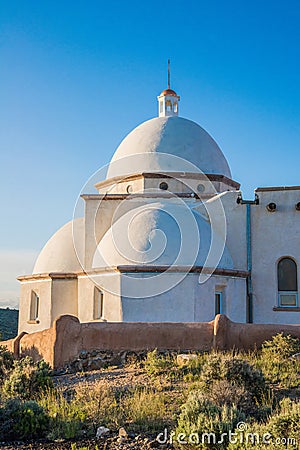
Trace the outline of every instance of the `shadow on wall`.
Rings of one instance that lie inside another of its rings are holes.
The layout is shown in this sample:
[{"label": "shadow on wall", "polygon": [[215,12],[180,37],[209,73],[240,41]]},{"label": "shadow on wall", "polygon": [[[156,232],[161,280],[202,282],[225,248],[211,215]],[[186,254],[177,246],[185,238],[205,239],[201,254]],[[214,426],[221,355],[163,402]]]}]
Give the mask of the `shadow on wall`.
[{"label": "shadow on wall", "polygon": [[42,360],[40,359],[44,359],[38,348],[33,345],[34,346],[24,348],[20,354],[19,355],[20,357],[24,357],[28,356],[32,357],[33,361],[36,362]]},{"label": "shadow on wall", "polygon": [[232,322],[224,315],[217,315],[214,321],[197,323],[132,323],[116,322],[112,323],[102,322],[80,323],[77,317],[67,315],[59,317],[49,329],[30,334],[22,333],[13,340],[0,342],[4,346],[14,353],[16,357],[27,355],[32,356],[35,361],[43,358],[47,362],[55,369],[59,369],[76,360],[81,352],[101,351],[118,352],[141,352],[156,349],[160,351],[208,351],[212,349],[227,350],[233,349],[248,350],[261,346],[264,341],[281,332],[300,338],[300,325],[246,324]]}]

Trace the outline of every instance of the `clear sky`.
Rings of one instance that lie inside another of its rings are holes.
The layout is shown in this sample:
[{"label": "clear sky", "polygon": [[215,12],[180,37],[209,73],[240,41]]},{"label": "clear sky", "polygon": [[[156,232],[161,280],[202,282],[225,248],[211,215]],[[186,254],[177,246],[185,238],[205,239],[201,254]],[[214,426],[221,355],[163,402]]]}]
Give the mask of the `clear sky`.
[{"label": "clear sky", "polygon": [[219,144],[231,166],[233,178],[241,183],[245,198],[253,198],[253,191],[257,186],[278,185],[299,185],[300,149],[300,4],[298,0],[206,1],[140,1],[42,0],[0,0],[0,168],[1,208],[0,235],[0,305],[17,305],[19,287],[14,277],[19,274],[30,273],[35,257],[47,240],[58,228],[71,219],[76,198],[85,182],[93,172],[108,162],[117,146],[129,131],[142,122],[157,115],[156,97],[166,86],[167,59],[171,57],[172,73],[171,87],[181,96],[180,115],[191,119],[203,126]]}]

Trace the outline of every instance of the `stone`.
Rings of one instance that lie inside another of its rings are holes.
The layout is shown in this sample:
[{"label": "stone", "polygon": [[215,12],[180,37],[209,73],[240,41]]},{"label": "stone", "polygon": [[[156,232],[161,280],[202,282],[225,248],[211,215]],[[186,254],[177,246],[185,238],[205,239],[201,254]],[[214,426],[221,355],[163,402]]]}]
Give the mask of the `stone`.
[{"label": "stone", "polygon": [[180,354],[178,355],[177,356],[177,364],[180,366],[184,366],[188,364],[192,361],[194,361],[198,359],[198,356],[195,354]]},{"label": "stone", "polygon": [[88,355],[88,352],[84,350],[82,350],[79,355],[79,358],[82,359],[86,359]]},{"label": "stone", "polygon": [[126,438],[128,437],[128,434],[124,427],[121,427],[119,430],[119,437]]},{"label": "stone", "polygon": [[93,359],[88,362],[87,369],[93,371],[93,370],[97,370],[103,367],[103,360],[100,358],[97,358]]},{"label": "stone", "polygon": [[99,426],[97,429],[96,436],[96,438],[104,437],[106,435],[110,433],[110,429],[107,428],[103,426]]}]

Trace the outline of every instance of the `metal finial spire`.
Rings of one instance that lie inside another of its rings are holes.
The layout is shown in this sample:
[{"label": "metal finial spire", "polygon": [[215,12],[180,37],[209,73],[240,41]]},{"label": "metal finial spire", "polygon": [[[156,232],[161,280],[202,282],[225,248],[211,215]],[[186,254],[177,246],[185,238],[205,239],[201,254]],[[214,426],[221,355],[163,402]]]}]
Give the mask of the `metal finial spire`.
[{"label": "metal finial spire", "polygon": [[170,59],[168,59],[168,89],[170,89]]}]

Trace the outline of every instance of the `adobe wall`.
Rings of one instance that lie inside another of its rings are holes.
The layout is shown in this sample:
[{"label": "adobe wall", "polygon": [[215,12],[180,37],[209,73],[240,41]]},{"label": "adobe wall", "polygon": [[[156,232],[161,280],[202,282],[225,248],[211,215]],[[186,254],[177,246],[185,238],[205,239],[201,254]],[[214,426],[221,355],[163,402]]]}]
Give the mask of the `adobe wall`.
[{"label": "adobe wall", "polygon": [[300,325],[268,325],[233,323],[225,315],[218,315],[213,322],[191,323],[127,323],[117,322],[113,323],[99,322],[82,323],[74,316],[66,315],[60,317],[54,322],[53,327],[43,331],[30,334],[22,334],[13,340],[0,342],[0,345],[4,345],[9,349],[13,349],[16,356],[29,355],[36,360],[43,358],[55,369],[61,368],[77,359],[81,352],[90,352],[94,350],[119,353],[123,351],[139,352],[152,350],[156,348],[160,351],[207,351],[213,349],[228,350],[233,348],[248,350],[260,346],[264,340],[269,339],[277,333],[283,332],[300,338]]},{"label": "adobe wall", "polygon": [[56,338],[57,338],[54,327],[48,329],[34,333],[30,334],[24,334],[20,340],[19,349],[19,356],[30,356],[36,361],[43,359],[47,362],[53,367],[55,367],[54,358],[54,343]]},{"label": "adobe wall", "polygon": [[259,348],[265,340],[269,340],[275,335],[279,333],[289,334],[300,339],[300,325],[256,324],[235,323],[230,320],[224,315],[219,315],[215,317],[214,326],[214,348],[221,350],[228,350],[234,348],[247,351],[255,348]]}]

